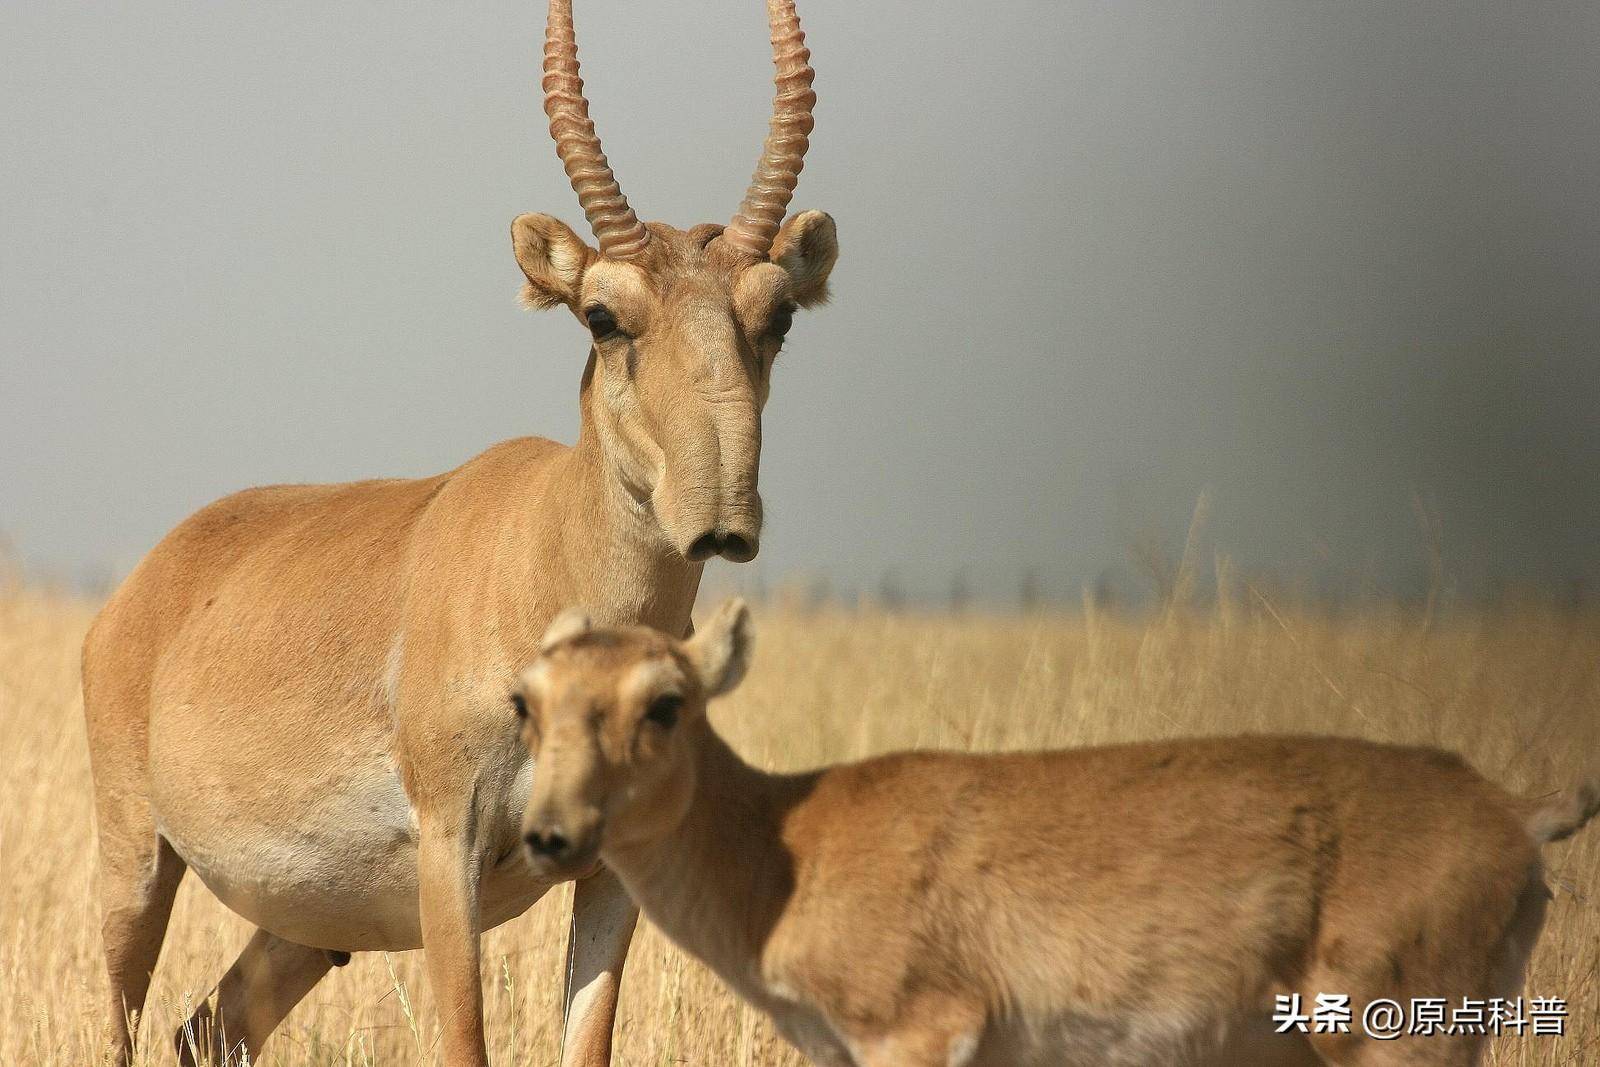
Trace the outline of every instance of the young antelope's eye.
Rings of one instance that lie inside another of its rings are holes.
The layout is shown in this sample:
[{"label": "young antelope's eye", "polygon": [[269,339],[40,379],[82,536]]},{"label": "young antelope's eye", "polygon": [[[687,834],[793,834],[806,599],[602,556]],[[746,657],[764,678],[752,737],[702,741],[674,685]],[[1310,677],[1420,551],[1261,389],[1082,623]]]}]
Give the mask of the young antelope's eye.
[{"label": "young antelope's eye", "polygon": [[520,719],[526,719],[528,716],[528,709],[526,701],[524,697],[521,693],[513,693],[510,697],[510,701],[516,716]]},{"label": "young antelope's eye", "polygon": [[617,332],[618,325],[612,313],[605,306],[597,305],[585,311],[585,320],[589,327],[594,338],[598,340],[603,339]]},{"label": "young antelope's eye", "polygon": [[676,725],[683,702],[682,697],[675,694],[665,694],[654,698],[648,707],[645,716],[647,720],[664,729],[670,729]]}]

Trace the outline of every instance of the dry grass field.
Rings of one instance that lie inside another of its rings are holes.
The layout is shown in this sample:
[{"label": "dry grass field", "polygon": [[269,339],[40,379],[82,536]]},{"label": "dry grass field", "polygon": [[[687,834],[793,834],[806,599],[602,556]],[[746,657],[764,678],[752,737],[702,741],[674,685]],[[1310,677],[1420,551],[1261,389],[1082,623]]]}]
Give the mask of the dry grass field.
[{"label": "dry grass field", "polygon": [[[1533,608],[1431,620],[1382,610],[1334,621],[1285,610],[1249,595],[1241,603],[1132,621],[1091,613],[1021,618],[953,617],[758,609],[758,653],[753,675],[714,715],[748,758],[770,767],[794,767],[905,746],[1073,746],[1113,740],[1238,731],[1311,731],[1434,743],[1460,751],[1497,780],[1528,791],[1572,784],[1582,768],[1600,766],[1600,618]],[[75,1067],[96,1062],[100,963],[88,777],[77,678],[78,645],[94,606],[19,588],[0,593],[0,1064]],[[436,1063],[435,1025],[418,953],[362,956],[324,981],[277,1033],[262,1062],[284,1066]],[[620,1021],[619,1062],[630,1065],[797,1064],[761,1019],[736,1004],[707,974],[646,929],[636,941]],[[1566,1038],[1502,1038],[1493,1050],[1495,1065],[1600,1064],[1600,831],[1548,851],[1557,896],[1526,992],[1567,998],[1572,1013]],[[491,1053],[498,1064],[554,1064],[566,895],[556,894],[486,939],[485,974]],[[143,1064],[170,1063],[166,1037],[224,969],[246,937],[246,928],[190,879],[180,896],[152,995]]]}]

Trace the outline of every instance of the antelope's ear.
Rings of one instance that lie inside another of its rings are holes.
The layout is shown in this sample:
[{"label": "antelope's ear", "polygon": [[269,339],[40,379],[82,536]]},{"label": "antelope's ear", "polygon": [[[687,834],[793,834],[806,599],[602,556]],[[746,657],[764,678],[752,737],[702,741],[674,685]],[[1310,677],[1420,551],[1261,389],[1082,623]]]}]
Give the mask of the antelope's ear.
[{"label": "antelope's ear", "polygon": [[742,599],[734,598],[724,603],[701,630],[689,639],[685,647],[700,676],[707,697],[721,696],[736,687],[746,672],[753,642],[749,610]]},{"label": "antelope's ear", "polygon": [[770,253],[770,259],[790,275],[794,303],[804,308],[824,303],[828,300],[828,279],[839,254],[834,220],[825,212],[810,210],[791,217],[783,224],[775,238]]},{"label": "antelope's ear", "polygon": [[562,642],[587,632],[593,628],[592,618],[584,608],[570,607],[561,612],[550,624],[540,642],[540,652],[547,651]]},{"label": "antelope's ear", "polygon": [[584,272],[599,256],[565,223],[549,215],[537,213],[521,215],[514,220],[511,227],[514,255],[527,280],[522,292],[522,302],[532,309],[546,309],[562,303],[576,310]]}]

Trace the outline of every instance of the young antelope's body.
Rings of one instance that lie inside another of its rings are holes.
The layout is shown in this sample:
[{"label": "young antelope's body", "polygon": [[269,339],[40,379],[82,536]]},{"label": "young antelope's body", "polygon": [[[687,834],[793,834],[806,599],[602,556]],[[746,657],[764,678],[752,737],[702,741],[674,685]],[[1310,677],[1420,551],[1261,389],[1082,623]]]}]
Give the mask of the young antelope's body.
[{"label": "young antelope's body", "polygon": [[[559,619],[520,688],[537,769],[524,825],[534,869],[555,872],[602,857],[653,921],[774,1021],[816,1063],[881,1067],[1312,1063],[1348,1065],[1476,1063],[1485,1039],[1467,1034],[1376,1041],[1358,1035],[1361,1006],[1377,998],[1516,996],[1546,908],[1538,846],[1581,827],[1598,803],[1592,787],[1539,804],[1514,798],[1441,751],[1326,738],[1262,737],[1166,742],[1029,754],[903,753],[802,775],[768,775],[744,764],[705,722],[702,702],[737,680],[748,639],[738,606],[687,643],[644,631],[585,631]],[[1274,1034],[1275,995],[1299,993],[1308,1006],[1321,994],[1348,994],[1356,1012],[1356,1034]]]}]

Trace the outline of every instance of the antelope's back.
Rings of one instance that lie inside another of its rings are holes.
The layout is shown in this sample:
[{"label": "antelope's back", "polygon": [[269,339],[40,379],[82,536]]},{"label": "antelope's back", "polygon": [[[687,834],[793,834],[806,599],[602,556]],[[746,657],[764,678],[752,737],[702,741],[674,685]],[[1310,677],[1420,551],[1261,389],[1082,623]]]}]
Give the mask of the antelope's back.
[{"label": "antelope's back", "polygon": [[412,527],[445,477],[425,479],[257,488],[230,495],[198,511],[168,534],[137,566],[97,616],[86,637],[83,656],[85,711],[96,777],[148,782],[152,738],[161,735],[183,747],[205,747],[222,760],[229,734],[282,731],[309,708],[323,716],[356,709],[353,688],[373,684],[387,654],[383,643],[403,594],[403,561]]}]

